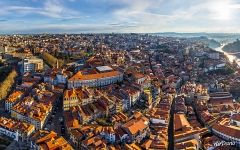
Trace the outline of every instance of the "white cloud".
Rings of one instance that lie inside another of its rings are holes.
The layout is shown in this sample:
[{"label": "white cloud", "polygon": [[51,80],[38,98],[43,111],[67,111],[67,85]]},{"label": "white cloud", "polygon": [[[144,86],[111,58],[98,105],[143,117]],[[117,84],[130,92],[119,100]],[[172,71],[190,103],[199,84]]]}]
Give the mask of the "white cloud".
[{"label": "white cloud", "polygon": [[128,29],[132,29],[131,30],[135,28],[134,24],[125,25],[119,24],[83,24],[79,23],[71,24],[66,24],[46,23],[31,23],[21,22],[21,26],[20,26],[17,24],[9,24],[4,22],[0,24],[1,31],[0,32],[1,33],[12,33],[16,34],[21,33],[66,33],[96,33],[115,32],[124,32]]},{"label": "white cloud", "polygon": [[42,7],[38,7],[22,6],[7,6],[3,7],[1,11],[0,10],[0,15],[5,15],[11,13],[29,14],[31,14],[31,13],[43,15],[48,17],[57,18],[79,18],[79,14],[78,12],[68,8],[64,6],[61,2],[62,1],[56,0],[45,0]]},{"label": "white cloud", "polygon": [[[0,16],[4,16],[9,13],[23,15],[31,14],[32,13],[50,17],[49,22],[40,21],[34,24],[22,26],[16,26],[17,30],[31,31],[35,30],[44,31],[44,30],[49,31],[53,30],[64,31],[86,31],[99,32],[159,32],[163,31],[184,32],[239,32],[240,20],[240,15],[239,11],[240,7],[238,0],[196,0],[192,1],[186,0],[98,0],[98,3],[102,5],[111,4],[117,7],[111,8],[109,12],[109,18],[101,14],[89,14],[89,17],[82,18],[82,22],[86,21],[84,25],[72,20],[70,24],[67,19],[79,18],[80,10],[77,11],[69,8],[64,5],[64,0],[44,0],[42,6],[36,7],[30,6],[19,6],[21,5],[14,6],[10,5],[5,7],[5,6],[0,9]],[[65,19],[67,20],[59,24],[54,23],[50,18],[59,18]],[[65,0],[65,2],[74,2],[80,5],[82,0]],[[96,0],[87,0],[91,4],[95,4]],[[106,7],[100,6],[98,11],[100,11]],[[5,29],[11,28],[7,24]],[[16,29],[13,26],[12,29]]]},{"label": "white cloud", "polygon": [[201,0],[195,1],[181,0],[181,2],[178,0],[150,0],[146,1],[142,0],[135,0],[131,1],[126,0],[122,1],[126,4],[126,6],[117,10],[113,13],[117,21],[128,22],[134,21],[139,23],[135,29],[136,32],[152,32],[169,31],[190,32],[190,31],[194,32],[194,28],[198,32],[224,32],[224,31],[228,32],[232,29],[236,29],[231,32],[239,31],[238,27],[240,22],[239,15],[237,10],[240,8],[240,4],[234,0]]}]

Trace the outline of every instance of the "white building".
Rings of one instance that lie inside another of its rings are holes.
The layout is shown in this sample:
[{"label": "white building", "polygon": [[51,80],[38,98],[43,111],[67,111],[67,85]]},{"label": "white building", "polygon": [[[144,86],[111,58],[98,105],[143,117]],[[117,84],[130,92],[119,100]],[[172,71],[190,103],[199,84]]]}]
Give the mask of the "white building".
[{"label": "white building", "polygon": [[8,128],[3,127],[5,126],[0,126],[0,133],[1,135],[5,135],[5,136],[9,137],[14,140],[16,141],[20,140],[18,138],[19,136],[18,131],[15,131]]},{"label": "white building", "polygon": [[38,58],[33,57],[31,58],[25,58],[23,61],[23,65],[22,63],[23,67],[23,71],[24,73],[29,72],[38,71],[43,69],[43,60]]},{"label": "white building", "polygon": [[218,52],[211,52],[213,53],[208,53],[208,57],[212,59],[218,60],[220,57],[220,53]]},{"label": "white building", "polygon": [[5,111],[6,109],[9,113],[11,110],[12,106],[16,104],[21,98],[22,100],[23,94],[21,91],[16,91],[14,92],[6,99],[5,104]]},{"label": "white building", "polygon": [[137,102],[140,98],[140,90],[133,88],[127,87],[123,87],[125,88],[120,89],[120,91],[119,91],[125,99],[124,102],[124,104],[126,108],[125,110],[128,109],[137,103]]},{"label": "white building", "polygon": [[212,132],[218,136],[219,137],[225,140],[226,141],[234,143],[236,146],[240,147],[240,127],[235,126],[226,124],[228,123],[228,118],[223,119],[221,122],[219,122],[215,123],[212,128]]},{"label": "white building", "polygon": [[116,139],[115,133],[112,127],[103,127],[103,129],[101,133],[100,133],[102,137],[104,137],[105,140],[111,143],[115,143],[115,137]]},{"label": "white building", "polygon": [[69,89],[75,87],[73,88],[84,87],[99,87],[104,86],[115,83],[120,82],[123,80],[123,74],[118,71],[114,71],[109,69],[110,67],[103,66],[103,68],[99,67],[96,69],[98,70],[94,72],[96,73],[92,73],[86,74],[84,73],[79,71],[68,80],[68,87]]},{"label": "white building", "polygon": [[26,97],[24,100],[18,103],[11,108],[11,117],[15,118],[22,121],[33,124],[36,128],[37,129],[42,129],[46,122],[48,117],[50,114],[52,110],[52,105],[50,104],[46,104],[39,102],[34,101],[31,97]]},{"label": "white building", "polygon": [[22,141],[27,140],[28,137],[35,131],[35,127],[31,124],[21,122],[11,119],[6,118],[4,117],[0,117],[0,134],[3,135],[7,136],[17,141]]},{"label": "white building", "polygon": [[129,121],[123,125],[123,128],[127,133],[130,138],[130,141],[136,141],[134,142],[139,143],[143,140],[142,139],[146,137],[149,132],[149,126],[148,128],[149,122],[149,120],[145,117],[138,117],[140,118],[133,119]]},{"label": "white building", "polygon": [[240,114],[233,114],[231,117],[231,122],[232,124],[237,126],[240,127]]}]

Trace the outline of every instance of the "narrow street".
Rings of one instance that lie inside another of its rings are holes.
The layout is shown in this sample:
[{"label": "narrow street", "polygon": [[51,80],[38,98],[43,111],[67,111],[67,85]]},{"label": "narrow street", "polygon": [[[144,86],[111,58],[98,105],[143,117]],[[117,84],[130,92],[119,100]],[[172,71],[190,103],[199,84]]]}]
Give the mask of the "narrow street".
[{"label": "narrow street", "polygon": [[47,122],[46,126],[44,127],[48,130],[51,131],[51,130],[55,131],[59,135],[65,136],[65,132],[63,131],[65,131],[64,124],[62,119],[63,119],[62,101],[62,96],[59,101],[55,107],[54,107],[51,115]]},{"label": "narrow street", "polygon": [[174,110],[175,102],[175,98],[174,98],[171,106],[170,115],[170,119],[168,129],[168,150],[174,150],[174,130],[173,132],[174,128]]}]

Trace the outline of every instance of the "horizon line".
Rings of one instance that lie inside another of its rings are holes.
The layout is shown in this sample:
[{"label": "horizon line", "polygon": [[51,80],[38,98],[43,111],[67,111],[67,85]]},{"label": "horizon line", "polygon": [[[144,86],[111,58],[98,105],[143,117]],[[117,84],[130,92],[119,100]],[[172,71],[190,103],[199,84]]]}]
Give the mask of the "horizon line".
[{"label": "horizon line", "polygon": [[175,32],[167,31],[165,32],[83,32],[79,33],[63,32],[50,33],[46,32],[32,33],[0,33],[0,35],[41,35],[45,34],[52,35],[70,34],[80,35],[81,34],[240,34],[240,32],[234,32],[236,33],[232,32]]}]

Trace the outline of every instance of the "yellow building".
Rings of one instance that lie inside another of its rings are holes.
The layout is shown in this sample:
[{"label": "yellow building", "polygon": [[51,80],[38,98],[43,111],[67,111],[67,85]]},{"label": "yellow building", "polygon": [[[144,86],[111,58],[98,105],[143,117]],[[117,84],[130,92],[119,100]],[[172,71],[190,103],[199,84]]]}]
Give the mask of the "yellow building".
[{"label": "yellow building", "polygon": [[152,106],[152,94],[150,90],[148,89],[144,89],[144,94],[146,99],[145,104],[146,107],[151,108]]}]

